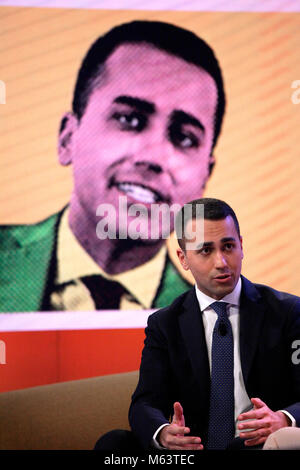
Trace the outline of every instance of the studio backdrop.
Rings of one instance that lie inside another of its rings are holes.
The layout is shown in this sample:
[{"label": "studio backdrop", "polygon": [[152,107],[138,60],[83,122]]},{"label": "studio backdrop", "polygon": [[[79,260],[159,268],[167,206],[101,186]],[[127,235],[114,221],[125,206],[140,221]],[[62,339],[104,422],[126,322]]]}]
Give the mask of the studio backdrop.
[{"label": "studio backdrop", "polygon": [[[134,1],[4,1],[0,8],[1,65],[0,76],[0,390],[4,391],[57,382],[129,371],[138,369],[148,315],[191,287],[194,280],[180,267],[176,253],[177,243],[172,224],[164,230],[165,218],[150,220],[151,206],[181,204],[201,196],[221,198],[231,205],[239,218],[244,250],[243,274],[254,282],[265,284],[300,296],[300,163],[299,144],[300,108],[300,10],[282,0],[272,2],[164,1],[156,2]],[[198,55],[188,38],[178,38],[174,25],[194,33],[205,41],[216,58],[223,82],[224,100],[211,75],[178,55],[172,55],[172,47],[178,47],[188,57]],[[105,37],[106,43],[83,66],[79,85],[77,77],[86,53],[99,37],[116,27],[137,21],[157,22],[156,38],[152,28],[152,47],[144,41],[135,43],[142,33],[132,26]],[[125,218],[135,236],[130,240],[118,240],[123,229],[124,214],[134,202],[146,211]],[[159,48],[160,39],[165,35],[171,52]],[[117,38],[127,36],[125,45],[113,45]],[[169,30],[160,29],[161,22],[172,26]],[[105,234],[115,240],[108,244]],[[151,237],[156,229],[157,243]],[[103,53],[103,64],[97,62]]]}]

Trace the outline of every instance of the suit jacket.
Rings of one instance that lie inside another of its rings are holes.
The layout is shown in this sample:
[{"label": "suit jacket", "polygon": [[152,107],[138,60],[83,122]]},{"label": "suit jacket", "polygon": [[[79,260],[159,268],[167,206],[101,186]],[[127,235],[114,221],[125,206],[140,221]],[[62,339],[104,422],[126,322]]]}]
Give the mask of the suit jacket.
[{"label": "suit jacket", "polygon": [[[0,312],[18,312],[51,310],[50,295],[54,286],[57,264],[57,232],[63,210],[58,213],[37,224],[0,226]],[[153,308],[159,308],[167,305],[180,294],[189,289],[190,285],[180,275],[167,256],[159,288],[153,303]]]},{"label": "suit jacket", "polygon": [[[140,370],[140,376],[137,388],[133,395],[129,415],[130,425],[145,449],[149,448],[153,435],[160,425],[167,422],[173,413],[173,403],[178,400],[183,406],[186,425],[191,428],[191,435],[200,436],[205,446],[207,436],[210,382],[210,374],[207,349],[202,317],[194,288],[179,297],[168,307],[149,316]],[[300,364],[293,364],[292,355],[295,350],[292,347],[293,341],[300,338],[300,299],[295,296],[277,291],[269,287],[252,283],[242,276],[242,287],[240,305],[240,351],[242,371],[246,390],[250,398],[257,397],[263,400],[272,410],[286,409],[295,417],[297,426],[300,426]]]}]

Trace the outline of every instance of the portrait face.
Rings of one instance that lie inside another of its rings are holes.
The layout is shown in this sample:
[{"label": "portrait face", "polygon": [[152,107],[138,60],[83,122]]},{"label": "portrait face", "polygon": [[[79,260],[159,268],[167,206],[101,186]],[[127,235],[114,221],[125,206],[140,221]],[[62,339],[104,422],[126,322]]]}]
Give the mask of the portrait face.
[{"label": "portrait face", "polygon": [[[204,242],[200,245],[198,249],[184,251],[178,248],[177,253],[181,264],[185,270],[190,270],[194,278],[199,289],[205,294],[217,300],[221,299],[235,288],[240,276],[243,256],[242,243],[242,239],[238,234],[233,220],[231,216],[227,216],[224,220],[204,220]],[[192,235],[196,229],[196,220],[190,220],[187,224],[186,231]]]},{"label": "portrait face", "polygon": [[[73,164],[74,189],[71,204],[78,212],[83,211],[92,220],[99,221],[96,215],[97,207],[103,203],[115,206],[118,223],[123,223],[128,207],[119,208],[119,196],[127,196],[128,205],[141,203],[149,212],[152,204],[182,204],[201,195],[209,173],[209,164],[213,159],[211,153],[214,134],[214,118],[217,101],[217,90],[214,80],[207,72],[196,66],[147,44],[126,44],[118,47],[107,60],[104,70],[91,93],[85,112],[79,122],[74,115],[67,115],[66,126],[60,137],[60,160],[62,164]],[[147,239],[151,238],[151,226],[146,224],[143,228]]]}]

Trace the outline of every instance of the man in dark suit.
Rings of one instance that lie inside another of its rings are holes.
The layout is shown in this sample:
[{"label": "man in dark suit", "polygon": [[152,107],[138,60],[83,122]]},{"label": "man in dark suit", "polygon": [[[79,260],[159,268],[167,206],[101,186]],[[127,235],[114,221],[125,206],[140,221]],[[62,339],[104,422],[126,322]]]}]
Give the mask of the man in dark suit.
[{"label": "man in dark suit", "polygon": [[[269,287],[252,283],[241,275],[243,251],[238,221],[234,212],[225,202],[214,199],[203,198],[184,205],[177,226],[179,247],[177,253],[184,270],[190,269],[196,281],[195,287],[180,296],[169,306],[149,316],[141,362],[139,383],[133,395],[129,415],[133,435],[145,449],[153,447],[177,450],[216,449],[229,448],[253,449],[262,446],[270,433],[287,426],[300,426],[300,364],[293,359],[293,349],[300,336],[300,299],[295,296],[277,291]],[[225,304],[226,318],[220,320],[221,314],[215,311],[215,304]],[[197,206],[204,207],[204,215],[197,219]],[[227,341],[227,346],[219,346],[223,339]],[[199,236],[201,229],[201,221],[204,237]],[[228,345],[232,352],[228,357]]]}]

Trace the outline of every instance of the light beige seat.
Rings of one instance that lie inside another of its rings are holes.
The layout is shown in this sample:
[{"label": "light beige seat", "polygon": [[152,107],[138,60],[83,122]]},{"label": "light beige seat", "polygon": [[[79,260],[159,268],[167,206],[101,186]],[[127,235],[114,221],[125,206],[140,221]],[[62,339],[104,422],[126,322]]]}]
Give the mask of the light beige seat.
[{"label": "light beige seat", "polygon": [[128,411],[132,394],[137,384],[138,378],[138,372],[125,373],[54,384],[7,392],[0,393],[0,449],[49,450],[54,449],[61,450],[76,449],[80,450],[93,449],[96,442],[101,435],[113,429],[129,429],[128,418]]},{"label": "light beige seat", "polygon": [[[92,449],[100,436],[113,429],[129,429],[128,418],[128,411],[132,394],[138,381],[138,371],[126,373],[60,383],[2,393],[0,393],[0,449],[12,450],[16,449],[27,450],[66,450],[70,449],[79,450]],[[286,449],[300,449],[300,428],[293,428],[289,427],[281,429],[270,435],[264,445],[263,450]]]},{"label": "light beige seat", "polygon": [[300,450],[300,428],[289,427],[285,427],[280,429],[269,435],[263,447],[263,450]]}]

